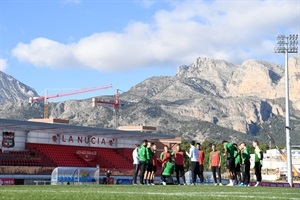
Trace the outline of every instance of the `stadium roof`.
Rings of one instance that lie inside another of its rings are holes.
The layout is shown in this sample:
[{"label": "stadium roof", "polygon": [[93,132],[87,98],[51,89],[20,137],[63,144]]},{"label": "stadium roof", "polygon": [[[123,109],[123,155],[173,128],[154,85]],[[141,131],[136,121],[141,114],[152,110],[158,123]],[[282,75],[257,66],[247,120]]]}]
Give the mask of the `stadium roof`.
[{"label": "stadium roof", "polygon": [[79,134],[83,134],[95,136],[97,135],[101,135],[114,138],[129,138],[154,140],[155,139],[170,138],[174,138],[175,136],[163,134],[152,133],[133,131],[127,131],[112,129],[106,129],[94,127],[80,126],[71,125],[67,124],[49,123],[40,122],[24,121],[8,119],[0,119],[0,130],[4,130],[17,131],[17,130],[24,131],[42,131],[48,133],[52,133],[57,134],[55,133],[74,134],[72,135]]}]

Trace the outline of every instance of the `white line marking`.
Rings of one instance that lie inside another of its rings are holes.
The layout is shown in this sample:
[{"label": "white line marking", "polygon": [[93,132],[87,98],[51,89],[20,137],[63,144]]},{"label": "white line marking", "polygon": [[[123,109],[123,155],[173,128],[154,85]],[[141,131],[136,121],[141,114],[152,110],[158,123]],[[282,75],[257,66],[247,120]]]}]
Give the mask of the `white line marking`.
[{"label": "white line marking", "polygon": [[[186,196],[195,197],[200,195],[201,196],[210,197],[214,196],[215,197],[223,197],[225,198],[234,196],[235,197],[248,199],[247,198],[255,199],[253,198],[260,199],[269,199],[300,200],[300,198],[290,197],[288,197],[268,196],[272,194],[271,192],[249,192],[250,195],[245,194],[246,191],[242,192],[234,192],[230,191],[226,192],[207,192],[203,191],[195,192],[167,192],[169,193],[161,192],[147,192],[143,191],[137,192],[129,192],[113,191],[97,190],[93,191],[89,190],[81,191],[83,190],[77,191],[79,190],[58,190],[60,191],[46,189],[48,190],[41,190],[41,187],[40,190],[33,190],[29,192],[38,193],[58,193],[56,192],[65,193],[88,193],[109,194],[118,194],[139,195],[155,195],[172,196],[176,195],[177,196]],[[2,190],[2,192],[24,192],[28,192],[28,190],[8,190],[4,189],[6,190]],[[299,193],[285,193],[283,194],[294,195],[299,195]],[[254,196],[256,195],[265,195],[263,196]]]}]

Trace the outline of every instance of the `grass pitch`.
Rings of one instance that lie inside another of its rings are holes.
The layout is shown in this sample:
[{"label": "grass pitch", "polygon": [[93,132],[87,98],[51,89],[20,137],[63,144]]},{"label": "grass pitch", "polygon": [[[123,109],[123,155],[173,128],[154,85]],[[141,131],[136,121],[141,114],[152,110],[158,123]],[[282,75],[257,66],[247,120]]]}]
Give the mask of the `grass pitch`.
[{"label": "grass pitch", "polygon": [[229,200],[254,199],[260,200],[267,199],[290,200],[300,200],[300,188],[294,188],[256,187],[251,187],[203,186],[184,186],[170,185],[164,186],[160,185],[150,186],[140,186],[118,185],[103,185],[73,186],[72,185],[48,186],[35,185],[33,186],[0,186],[0,199],[7,200],[67,200],[67,199],[74,200],[90,200],[94,199],[115,200],[115,199],[122,200],[146,200],[151,199],[186,200],[197,199],[214,200],[219,199],[224,200],[231,199]]}]

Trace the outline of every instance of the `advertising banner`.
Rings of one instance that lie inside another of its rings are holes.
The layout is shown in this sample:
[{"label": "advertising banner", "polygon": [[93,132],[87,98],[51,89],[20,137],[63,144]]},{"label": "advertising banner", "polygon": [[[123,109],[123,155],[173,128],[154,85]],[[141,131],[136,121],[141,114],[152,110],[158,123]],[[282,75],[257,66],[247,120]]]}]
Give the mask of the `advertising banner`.
[{"label": "advertising banner", "polygon": [[0,185],[15,185],[15,179],[13,178],[0,178]]}]

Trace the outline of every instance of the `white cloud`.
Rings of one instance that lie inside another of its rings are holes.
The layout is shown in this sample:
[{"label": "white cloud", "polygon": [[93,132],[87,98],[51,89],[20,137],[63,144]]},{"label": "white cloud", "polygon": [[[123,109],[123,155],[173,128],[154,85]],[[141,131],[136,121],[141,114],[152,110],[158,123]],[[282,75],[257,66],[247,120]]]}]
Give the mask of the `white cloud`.
[{"label": "white cloud", "polygon": [[138,0],[138,3],[144,7],[148,8],[155,4],[157,2],[154,0]]},{"label": "white cloud", "polygon": [[80,4],[81,2],[81,0],[65,0],[62,2],[73,4]]},{"label": "white cloud", "polygon": [[7,61],[7,59],[0,58],[0,71],[5,72],[5,70],[6,70],[8,66]]},{"label": "white cloud", "polygon": [[174,65],[189,64],[198,57],[211,57],[237,63],[249,58],[274,58],[272,43],[275,47],[275,38],[276,34],[300,33],[298,27],[300,15],[298,8],[300,4],[296,1],[214,1],[204,3],[207,1],[188,1],[172,5],[174,10],[160,10],[156,12],[152,23],[132,22],[125,27],[123,32],[108,32],[96,33],[69,44],[64,44],[45,38],[35,38],[29,44],[19,43],[12,51],[13,55],[22,61],[30,63],[36,66],[49,67],[85,67],[100,70],[119,70],[140,67],[167,65]]},{"label": "white cloud", "polygon": [[19,43],[13,50],[12,52],[19,60],[23,61],[28,62],[36,66],[45,66],[54,67],[59,66],[68,65],[72,64],[75,59],[72,55],[73,48],[72,44],[65,45],[45,38],[37,38],[33,40],[32,40],[30,44]]}]

